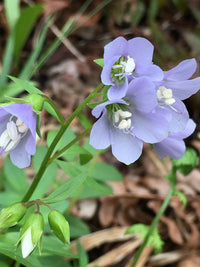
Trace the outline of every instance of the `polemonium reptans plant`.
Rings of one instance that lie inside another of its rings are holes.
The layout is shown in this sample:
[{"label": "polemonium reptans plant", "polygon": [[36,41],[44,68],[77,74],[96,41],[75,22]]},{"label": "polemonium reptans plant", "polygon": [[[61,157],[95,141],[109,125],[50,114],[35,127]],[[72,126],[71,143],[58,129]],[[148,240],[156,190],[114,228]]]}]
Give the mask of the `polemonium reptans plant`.
[{"label": "polemonium reptans plant", "polygon": [[[200,77],[190,79],[196,69],[196,63],[194,59],[185,60],[172,69],[166,72],[152,62],[154,47],[147,39],[138,37],[128,40],[122,37],[118,37],[104,47],[104,64],[101,59],[95,61],[103,67],[101,76],[102,82],[76,109],[69,118],[65,121],[54,102],[28,82],[13,77],[9,77],[19,86],[28,87],[27,92],[34,92],[24,99],[11,99],[11,103],[1,104],[0,109],[0,154],[10,153],[10,157],[13,164],[20,168],[25,168],[31,164],[31,156],[35,154],[36,146],[36,129],[40,137],[39,115],[43,107],[58,120],[60,128],[47,137],[48,149],[44,157],[37,162],[36,173],[31,184],[22,200],[0,211],[0,229],[4,230],[9,227],[17,225],[23,217],[23,222],[18,239],[18,245],[21,244],[22,252],[18,258],[21,264],[26,264],[25,258],[32,254],[31,258],[38,256],[35,248],[41,243],[43,231],[50,227],[43,227],[47,222],[44,218],[39,206],[44,205],[51,210],[48,217],[51,229],[57,238],[65,244],[70,242],[70,225],[60,211],[52,208],[50,204],[64,201],[68,198],[73,198],[69,208],[69,212],[79,195],[85,182],[95,187],[96,183],[91,183],[91,172],[95,166],[90,161],[93,156],[86,147],[82,148],[76,143],[90,132],[90,144],[97,149],[105,149],[110,147],[114,156],[120,161],[128,165],[134,162],[141,156],[144,142],[152,145],[157,155],[162,158],[168,155],[175,159],[185,159],[181,163],[181,171],[183,168],[187,152],[183,139],[192,134],[195,129],[195,123],[189,117],[188,111],[182,101],[198,91],[200,87]],[[180,163],[176,164],[173,160],[172,169],[167,178],[171,185],[170,189],[158,213],[150,226],[145,228],[144,240],[134,259],[132,266],[136,264],[145,246],[150,245],[155,246],[155,242],[151,243],[151,237],[155,235],[156,225],[167,207],[171,197],[175,193],[176,177],[176,172],[179,168]],[[97,119],[93,126],[86,129],[83,133],[68,140],[68,127],[75,117],[79,115],[83,108],[88,105],[93,108],[92,113]],[[45,176],[47,168],[53,164],[62,168],[71,178],[66,180],[52,192],[38,190],[42,178],[49,179],[50,172]],[[196,154],[189,155],[191,164],[194,168],[197,163]],[[89,103],[93,99],[99,96],[103,97],[101,101]],[[127,230],[127,233],[135,232],[135,225]],[[64,254],[65,258],[74,256]],[[48,238],[51,232],[43,237]],[[49,240],[46,245],[53,244]],[[36,157],[42,156],[36,153]],[[69,154],[66,153],[72,148]],[[72,153],[74,162],[71,159]],[[35,92],[40,92],[36,96]]]}]

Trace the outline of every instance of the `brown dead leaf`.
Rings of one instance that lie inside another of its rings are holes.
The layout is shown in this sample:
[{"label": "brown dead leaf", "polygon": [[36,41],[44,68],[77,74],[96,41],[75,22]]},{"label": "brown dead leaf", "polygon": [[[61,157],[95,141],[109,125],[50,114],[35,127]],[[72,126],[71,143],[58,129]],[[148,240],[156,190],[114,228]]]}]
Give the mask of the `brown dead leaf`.
[{"label": "brown dead leaf", "polygon": [[44,5],[45,6],[45,10],[44,11],[45,15],[49,15],[59,10],[69,6],[69,5],[71,1],[69,0],[53,0],[55,1],[49,0],[38,0],[39,3]]},{"label": "brown dead leaf", "polygon": [[94,261],[87,265],[87,267],[96,267],[94,266],[102,267],[106,267],[115,264],[119,262],[128,255],[132,252],[140,245],[142,241],[139,239],[135,239],[137,240],[132,240],[123,244],[116,248],[112,250],[100,257]]},{"label": "brown dead leaf", "polygon": [[99,219],[102,226],[105,227],[109,226],[113,221],[114,220],[114,216],[116,205],[117,204],[115,199],[109,198],[103,198],[101,201],[101,206],[99,212]]},{"label": "brown dead leaf", "polygon": [[[175,243],[180,245],[183,244],[184,241],[179,229],[176,223],[171,219],[164,216],[162,216],[161,219],[162,222],[165,223],[168,229],[168,233],[171,240]],[[161,202],[159,201],[150,201],[148,204],[149,207],[153,209],[156,214],[159,210],[161,206]]]},{"label": "brown dead leaf", "polygon": [[176,267],[199,267],[200,265],[200,256],[195,256],[193,255],[179,262],[178,266]]},{"label": "brown dead leaf", "polygon": [[169,182],[168,182],[164,179],[162,179],[150,176],[145,176],[144,178],[143,176],[141,183],[142,181],[142,184],[154,191],[160,195],[167,195],[167,193],[169,189],[170,185],[169,186]]}]

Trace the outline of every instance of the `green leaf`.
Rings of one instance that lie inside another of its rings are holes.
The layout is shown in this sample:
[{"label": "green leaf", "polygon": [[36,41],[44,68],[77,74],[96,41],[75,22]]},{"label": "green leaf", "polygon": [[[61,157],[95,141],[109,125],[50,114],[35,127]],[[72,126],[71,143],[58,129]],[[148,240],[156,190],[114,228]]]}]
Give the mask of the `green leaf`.
[{"label": "green leaf", "polygon": [[57,237],[53,236],[43,236],[42,243],[42,254],[43,256],[58,255],[66,257],[75,258],[77,258],[77,255],[69,251],[70,247],[70,245],[64,245]]},{"label": "green leaf", "polygon": [[0,236],[0,253],[1,253],[9,257],[23,265],[27,267],[42,267],[42,266],[37,258],[34,254],[30,255],[26,258],[24,259],[22,256],[20,247],[19,249],[16,248],[16,244],[19,238],[19,233],[17,232],[10,232]]},{"label": "green leaf", "polygon": [[59,160],[57,160],[56,163],[63,169],[65,173],[72,177],[79,175],[82,171],[81,166],[77,163],[71,163]]},{"label": "green leaf", "polygon": [[140,22],[144,14],[145,10],[145,6],[143,2],[141,1],[137,1],[137,5],[136,9],[132,15],[132,22],[134,25],[138,25]]},{"label": "green leaf", "polygon": [[8,23],[11,29],[13,29],[15,26],[17,20],[20,14],[20,5],[19,0],[4,0],[6,15],[6,17],[8,21]]},{"label": "green leaf", "polygon": [[80,194],[79,198],[90,198],[99,197],[101,196],[113,194],[112,188],[108,185],[106,183],[102,183],[97,181],[94,179],[90,177],[87,177],[86,181],[84,182],[84,186],[81,193]]},{"label": "green leaf", "polygon": [[75,197],[77,192],[80,188],[84,182],[87,176],[87,174],[88,173],[84,172],[74,177],[67,180],[61,185],[53,192],[47,197],[43,199],[43,201],[50,204],[51,203],[59,202],[71,197]]},{"label": "green leaf", "polygon": [[[31,198],[31,199],[35,199],[40,198],[44,195],[50,186],[51,186],[57,175],[58,168],[56,163],[52,163],[52,164],[48,166],[43,175],[43,179],[41,179],[38,185]],[[38,146],[35,154],[33,157],[33,166],[36,173],[37,173],[39,169],[45,155],[47,151],[47,147],[43,146]]]},{"label": "green leaf", "polygon": [[187,147],[185,153],[182,158],[178,159],[171,159],[174,167],[182,173],[182,174],[187,175],[199,164],[199,158],[196,151],[193,148]]},{"label": "green leaf", "polygon": [[79,259],[79,267],[83,267],[87,266],[88,262],[88,256],[86,252],[79,241],[77,241],[77,247]]},{"label": "green leaf", "polygon": [[98,65],[102,67],[104,67],[104,59],[102,58],[98,59],[95,59],[94,62]]},{"label": "green leaf", "polygon": [[12,76],[8,76],[11,80],[15,82],[18,87],[21,87],[21,91],[25,90],[30,94],[44,94],[44,93],[34,86],[33,83],[26,81],[23,80]]},{"label": "green leaf", "polygon": [[35,65],[36,61],[39,56],[44,44],[47,32],[54,19],[55,16],[53,15],[54,16],[50,16],[45,23],[42,29],[36,45],[29,56],[22,70],[19,75],[20,80],[21,79],[28,80],[31,78],[32,74],[32,70],[34,65]]},{"label": "green leaf", "polygon": [[[157,229],[154,229],[154,230],[151,236],[150,236],[146,246],[150,246],[154,247],[155,251],[155,254],[157,254],[161,251],[164,244],[164,243],[161,239],[161,238]],[[142,240],[144,240],[147,235],[149,230],[149,226],[147,226],[143,224],[136,224],[131,226],[126,230],[125,234],[133,234],[133,233],[137,234],[139,233]]]},{"label": "green leaf", "polygon": [[70,214],[66,214],[65,216],[70,226],[70,234],[71,238],[77,238],[85,235],[90,234],[90,230],[88,226],[88,225],[78,218],[77,217]]},{"label": "green leaf", "polygon": [[103,181],[121,181],[123,178],[122,174],[113,166],[110,165],[104,162],[96,162],[94,167],[91,173],[91,177],[93,177],[98,180]]},{"label": "green leaf", "polygon": [[42,266],[55,267],[55,266],[58,267],[71,267],[71,264],[68,262],[63,257],[52,255],[54,256],[49,256],[43,257],[42,254],[39,258],[39,260]]},{"label": "green leaf", "polygon": [[22,50],[27,39],[39,15],[40,15],[44,8],[42,5],[34,5],[24,9],[21,13],[19,18],[16,24],[15,30],[16,32],[15,37],[15,41],[14,56],[16,61],[18,61],[21,51]]},{"label": "green leaf", "polygon": [[26,190],[28,186],[27,179],[27,177],[23,169],[20,169],[14,165],[13,164],[8,156],[5,162],[3,170],[6,178],[6,180],[15,192],[19,193],[20,196],[23,195]]},{"label": "green leaf", "polygon": [[186,195],[182,192],[178,190],[174,190],[174,195],[178,196],[180,200],[182,203],[182,208],[185,209],[187,204],[187,200]]},{"label": "green leaf", "polygon": [[159,7],[159,1],[155,0],[151,0],[150,3],[150,5],[148,9],[148,19],[151,20],[155,21],[156,17],[158,13]]},{"label": "green leaf", "polygon": [[[62,149],[65,146],[69,143],[75,138],[76,138],[76,135],[69,127],[65,132],[62,137],[59,141],[54,150],[54,152],[55,152]],[[47,143],[49,147],[53,141],[59,130],[52,130],[48,132],[47,139]]]},{"label": "green leaf", "polygon": [[82,126],[86,129],[87,129],[92,126],[91,122],[90,121],[83,113],[79,113],[78,116],[78,118]]}]

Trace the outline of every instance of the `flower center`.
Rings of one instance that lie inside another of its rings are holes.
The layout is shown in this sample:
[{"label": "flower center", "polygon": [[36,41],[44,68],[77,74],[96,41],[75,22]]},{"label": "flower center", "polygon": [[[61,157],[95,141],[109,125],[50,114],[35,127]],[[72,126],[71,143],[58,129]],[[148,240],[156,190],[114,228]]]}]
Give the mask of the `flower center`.
[{"label": "flower center", "polygon": [[157,91],[157,97],[159,102],[163,102],[167,105],[171,106],[174,102],[175,104],[175,99],[173,97],[172,89],[169,89],[164,86],[160,86]]},{"label": "flower center", "polygon": [[115,112],[114,111],[113,120],[114,127],[119,128],[117,129],[124,130],[126,132],[130,130],[131,126],[131,119],[132,113],[128,111],[124,111],[120,109]]},{"label": "flower center", "polygon": [[13,150],[18,144],[22,138],[26,135],[28,128],[21,119],[11,116],[6,126],[6,128],[3,132],[0,137],[0,155],[4,154],[6,152]]},{"label": "flower center", "polygon": [[135,69],[135,63],[134,59],[129,56],[127,58],[123,57],[122,57],[114,63],[113,67],[112,65],[111,76],[112,80],[117,83],[120,84],[124,83],[126,76],[132,75]]}]

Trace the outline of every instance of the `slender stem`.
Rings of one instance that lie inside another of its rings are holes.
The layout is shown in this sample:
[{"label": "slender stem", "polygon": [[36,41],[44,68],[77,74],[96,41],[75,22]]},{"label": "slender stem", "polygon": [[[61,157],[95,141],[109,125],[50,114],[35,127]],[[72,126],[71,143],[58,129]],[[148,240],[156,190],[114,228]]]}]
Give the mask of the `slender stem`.
[{"label": "slender stem", "polygon": [[50,98],[45,95],[41,95],[45,100],[46,102],[50,104],[54,111],[55,111],[58,118],[58,120],[61,124],[62,126],[65,122],[60,112],[55,104]]},{"label": "slender stem", "polygon": [[73,145],[80,140],[86,135],[90,133],[91,129],[91,127],[87,129],[82,133],[82,134],[78,136],[74,139],[68,144],[59,151],[52,156],[49,160],[47,166],[49,165],[59,157],[68,149]]},{"label": "slender stem", "polygon": [[132,264],[131,267],[135,267],[142,253],[148,242],[149,238],[152,234],[158,223],[161,217],[165,211],[168,206],[169,203],[172,196],[174,192],[174,190],[176,183],[176,177],[175,170],[172,170],[172,174],[173,178],[171,182],[171,185],[167,195],[159,211],[154,219],[144,240],[142,244],[137,252],[135,256]]},{"label": "slender stem", "polygon": [[29,200],[32,195],[34,191],[38,185],[45,171],[48,164],[48,162],[53,152],[55,147],[72,121],[87,104],[95,97],[97,92],[102,88],[103,84],[101,83],[83,102],[73,113],[69,118],[61,127],[51,144],[42,162],[38,172],[37,173],[32,183],[27,192],[22,200],[22,202],[25,202]]}]

